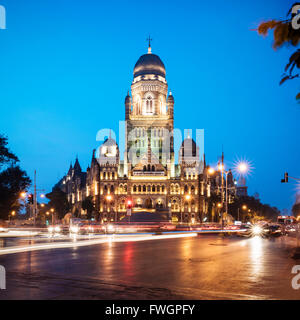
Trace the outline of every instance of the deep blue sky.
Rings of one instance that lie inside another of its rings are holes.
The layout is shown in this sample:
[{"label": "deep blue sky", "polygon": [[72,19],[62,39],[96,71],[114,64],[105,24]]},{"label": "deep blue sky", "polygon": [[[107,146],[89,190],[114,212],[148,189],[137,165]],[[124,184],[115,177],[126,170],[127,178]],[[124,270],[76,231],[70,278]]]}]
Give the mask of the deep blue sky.
[{"label": "deep blue sky", "polygon": [[250,195],[258,191],[263,202],[283,208],[290,208],[295,198],[296,186],[292,183],[285,185],[279,183],[285,169],[292,175],[300,177],[299,125],[300,109],[294,98],[300,86],[296,79],[279,87],[279,80],[292,49],[281,49],[275,52],[271,47],[272,37],[264,38],[252,31],[261,21],[271,18],[284,18],[293,1],[190,1],[122,1],[26,0],[0,0],[7,10],[7,30],[0,30],[0,106],[1,110],[0,131],[8,136],[11,149],[19,156],[22,166],[32,178],[35,167],[38,173],[38,187],[49,190],[67,170],[71,162],[77,155],[84,170],[90,162],[92,149],[99,145],[95,138],[98,129],[110,127],[117,130],[119,120],[124,120],[124,98],[131,84],[133,67],[138,58],[147,51],[146,38],[150,32],[153,39],[153,52],[159,55],[165,64],[169,86],[175,98],[175,127],[180,128],[205,128],[205,151],[208,162],[216,163],[223,145],[228,167],[236,158],[243,157],[252,161],[255,168],[248,181]]}]

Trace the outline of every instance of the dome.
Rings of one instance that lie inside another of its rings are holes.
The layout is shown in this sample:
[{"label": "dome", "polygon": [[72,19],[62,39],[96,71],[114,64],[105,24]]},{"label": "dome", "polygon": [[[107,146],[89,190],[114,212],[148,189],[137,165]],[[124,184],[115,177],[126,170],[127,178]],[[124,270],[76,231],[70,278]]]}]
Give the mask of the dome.
[{"label": "dome", "polygon": [[164,77],[166,76],[166,72],[165,67],[159,56],[156,55],[151,53],[147,53],[149,54],[145,54],[140,57],[135,65],[134,70],[134,77],[137,77],[142,75],[151,74],[158,75]]},{"label": "dome", "polygon": [[118,146],[115,140],[111,138],[107,138],[101,146],[100,149],[100,158],[114,157],[118,156],[119,150],[118,151]]},{"label": "dome", "polygon": [[174,98],[171,92],[170,93],[167,100],[168,103],[173,103],[174,105]]},{"label": "dome", "polygon": [[190,138],[185,138],[181,145],[182,158],[183,157],[185,156],[185,149],[187,150],[186,155],[189,156],[196,157],[197,153],[197,148],[196,144],[194,140]]}]

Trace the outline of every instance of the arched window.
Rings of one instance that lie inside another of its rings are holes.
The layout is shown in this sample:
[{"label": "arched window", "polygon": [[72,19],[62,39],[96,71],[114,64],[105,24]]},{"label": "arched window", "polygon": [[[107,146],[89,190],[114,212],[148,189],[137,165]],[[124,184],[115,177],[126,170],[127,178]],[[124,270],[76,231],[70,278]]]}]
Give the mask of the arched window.
[{"label": "arched window", "polygon": [[156,166],[152,165],[152,171],[155,171],[155,167]]},{"label": "arched window", "polygon": [[146,171],[147,169],[145,165],[143,167],[143,171]]},{"label": "arched window", "polygon": [[148,98],[147,96],[146,103],[146,112],[149,113],[153,113],[153,99],[149,96]]},{"label": "arched window", "polygon": [[142,188],[140,184],[138,187],[138,192],[141,192]]},{"label": "arched window", "polygon": [[155,192],[155,185],[153,185],[152,188],[152,192]]},{"label": "arched window", "polygon": [[127,185],[125,183],[124,188],[124,192],[128,193],[127,192]]},{"label": "arched window", "polygon": [[110,192],[113,193],[114,192],[114,188],[113,184],[110,188]]},{"label": "arched window", "polygon": [[136,192],[137,190],[137,188],[135,184],[133,187],[133,192]]},{"label": "arched window", "polygon": [[195,192],[195,188],[192,184],[191,189],[191,193],[194,194]]},{"label": "arched window", "polygon": [[148,185],[147,190],[149,192],[151,192],[151,187],[152,186]]},{"label": "arched window", "polygon": [[163,185],[162,188],[162,194],[165,190],[165,187]]},{"label": "arched window", "polygon": [[160,193],[160,186],[157,186],[157,192]]},{"label": "arched window", "polygon": [[146,185],[143,185],[143,192],[146,192]]},{"label": "arched window", "polygon": [[187,193],[188,191],[188,186],[186,184],[184,187],[184,192]]}]

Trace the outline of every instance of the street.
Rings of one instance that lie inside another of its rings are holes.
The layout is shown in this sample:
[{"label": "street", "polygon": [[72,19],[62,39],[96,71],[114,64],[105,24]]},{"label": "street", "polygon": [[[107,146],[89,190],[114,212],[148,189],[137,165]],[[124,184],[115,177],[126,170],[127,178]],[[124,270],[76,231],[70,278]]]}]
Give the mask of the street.
[{"label": "street", "polygon": [[0,299],[300,299],[300,290],[294,290],[291,285],[292,276],[291,271],[293,266],[300,263],[289,257],[293,239],[283,237],[276,239],[264,239],[256,237],[249,239],[235,237],[223,238],[216,235],[202,235],[197,237],[135,242],[113,242],[87,246],[62,249],[52,249],[4,255],[0,256],[0,264],[6,268],[7,278],[7,290],[0,290]]}]

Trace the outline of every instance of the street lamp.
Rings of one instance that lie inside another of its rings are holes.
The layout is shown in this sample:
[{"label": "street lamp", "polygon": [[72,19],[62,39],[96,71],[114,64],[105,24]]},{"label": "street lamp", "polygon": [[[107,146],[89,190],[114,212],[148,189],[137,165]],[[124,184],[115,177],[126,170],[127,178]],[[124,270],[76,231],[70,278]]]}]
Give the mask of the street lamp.
[{"label": "street lamp", "polygon": [[208,169],[208,174],[211,175],[213,175],[215,173],[215,169],[211,167]]},{"label": "street lamp", "polygon": [[[107,202],[108,200],[109,205],[109,209],[111,209],[110,206],[111,202],[113,199],[113,198],[109,193],[106,197]],[[115,221],[116,223],[117,215],[116,217],[117,212],[115,212]]]},{"label": "street lamp", "polygon": [[[190,194],[186,194],[185,196],[185,200],[188,201],[188,208],[190,206],[189,202],[191,199],[191,195]],[[182,222],[182,211],[181,213],[181,224]],[[189,208],[188,209],[189,211]]]},{"label": "street lamp", "polygon": [[241,162],[239,163],[238,163],[237,167],[237,171],[242,174],[248,173],[247,172],[249,168],[248,164],[245,162]]},{"label": "street lamp", "polygon": [[[220,172],[221,170],[222,186],[222,202],[224,201],[223,194],[223,176],[225,173],[225,210],[226,216],[227,218],[228,210],[228,173],[232,171],[230,170],[228,170],[226,171],[223,163],[219,163],[218,168]],[[245,174],[249,169],[249,165],[245,162],[241,162],[237,164],[236,170],[241,174]],[[223,213],[222,215],[222,227],[223,225]]]},{"label": "street lamp", "polygon": [[[242,205],[242,210],[245,210],[243,211],[247,210],[247,205],[243,204],[245,205]],[[239,220],[240,207],[238,207],[238,222]],[[243,220],[243,219],[242,218],[242,220]]]},{"label": "street lamp", "polygon": [[20,197],[25,198],[26,196],[26,192],[21,192],[20,195]]},{"label": "street lamp", "polygon": [[51,208],[50,211],[51,211],[52,219],[52,225],[54,225],[54,208]]}]

